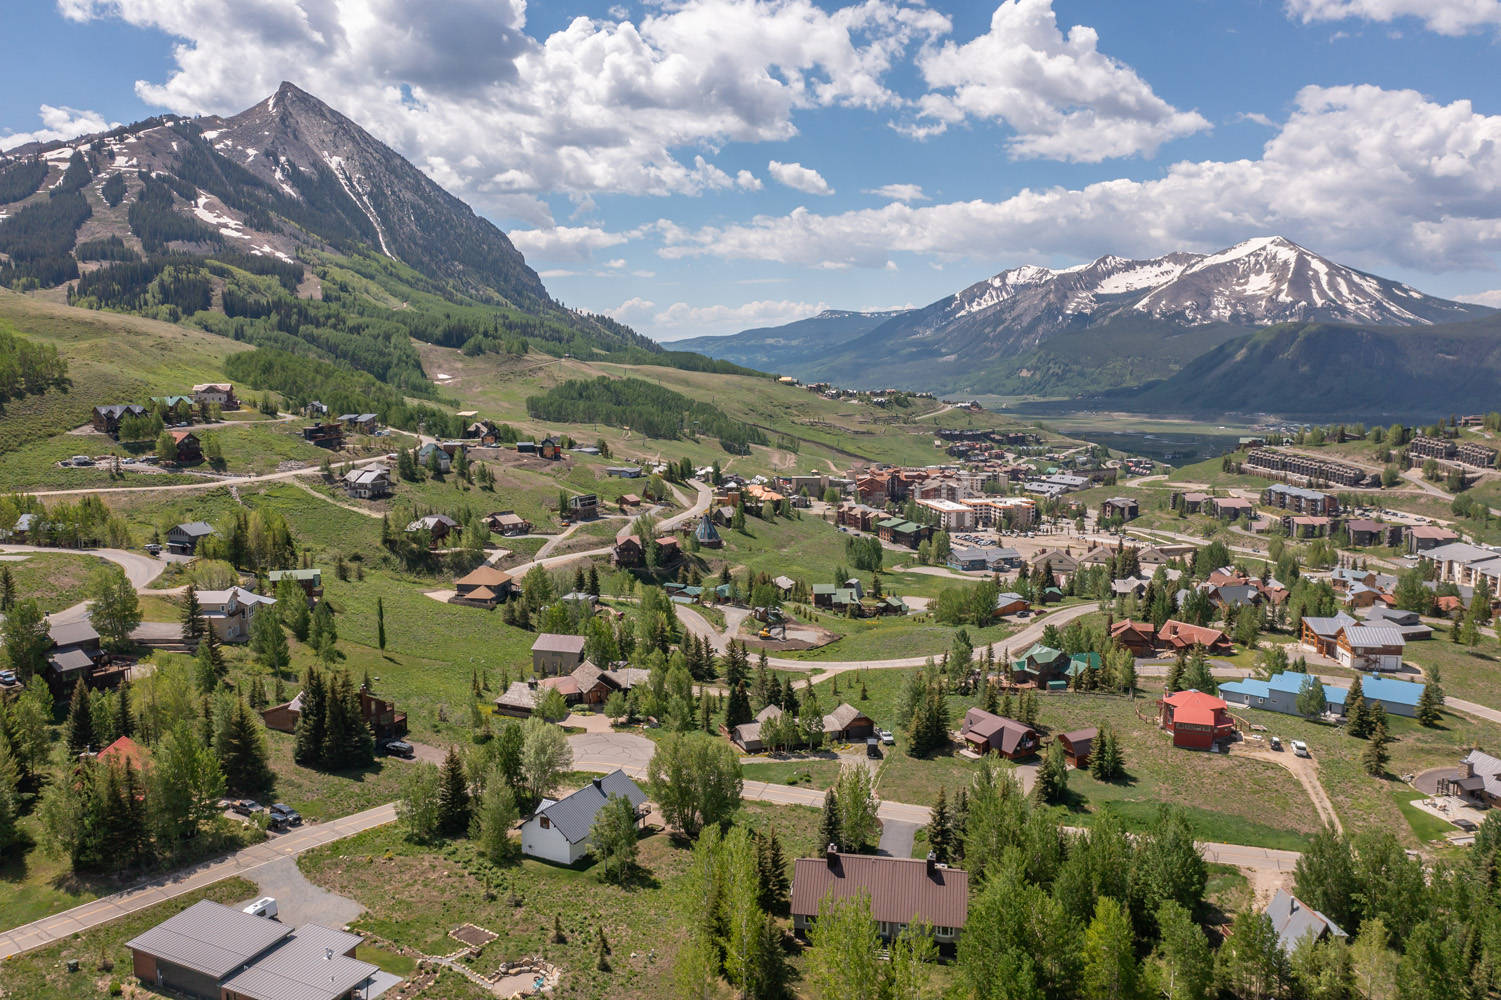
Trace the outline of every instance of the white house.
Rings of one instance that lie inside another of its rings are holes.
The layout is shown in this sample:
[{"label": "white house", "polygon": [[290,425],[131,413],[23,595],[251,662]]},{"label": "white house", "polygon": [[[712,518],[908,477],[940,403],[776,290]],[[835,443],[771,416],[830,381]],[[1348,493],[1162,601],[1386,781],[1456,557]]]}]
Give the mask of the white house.
[{"label": "white house", "polygon": [[645,793],[621,770],[617,770],[558,800],[544,799],[536,813],[522,825],[522,854],[565,865],[576,863],[588,852],[590,834],[596,815],[612,795],[620,795],[628,799],[640,818],[644,816]]},{"label": "white house", "polygon": [[252,621],[258,606],[273,606],[276,602],[274,598],[262,596],[239,586],[234,586],[226,590],[216,591],[198,591],[196,595],[204,618],[219,640],[227,642],[238,641],[248,638]]}]

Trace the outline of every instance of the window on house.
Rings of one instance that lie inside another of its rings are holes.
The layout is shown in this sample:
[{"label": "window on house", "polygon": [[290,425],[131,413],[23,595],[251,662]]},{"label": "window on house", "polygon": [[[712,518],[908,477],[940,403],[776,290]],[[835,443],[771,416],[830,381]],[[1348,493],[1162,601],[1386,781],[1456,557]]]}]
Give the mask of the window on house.
[{"label": "window on house", "polygon": [[540,825],[542,829],[551,829],[550,819],[546,816],[542,816],[540,819]]}]

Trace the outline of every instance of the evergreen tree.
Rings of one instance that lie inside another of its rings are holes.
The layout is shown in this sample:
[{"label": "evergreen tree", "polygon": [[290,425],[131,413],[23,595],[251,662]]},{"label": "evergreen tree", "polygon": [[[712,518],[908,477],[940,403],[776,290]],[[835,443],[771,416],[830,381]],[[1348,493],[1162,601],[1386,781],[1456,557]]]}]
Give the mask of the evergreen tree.
[{"label": "evergreen tree", "polygon": [[278,674],[290,664],[290,650],[280,619],[275,613],[263,610],[252,618],[251,627],[251,649],[256,655],[261,665],[274,674]]},{"label": "evergreen tree", "polygon": [[384,620],[383,598],[377,597],[377,628],[378,648],[382,651],[386,649],[387,641]]},{"label": "evergreen tree", "polygon": [[118,737],[133,737],[136,732],[135,720],[130,707],[131,693],[131,683],[127,680],[121,683],[118,693],[118,698],[115,704],[116,713],[114,723],[114,727]]},{"label": "evergreen tree", "polygon": [[841,824],[841,815],[835,790],[831,787],[826,792],[822,808],[819,829],[819,852],[825,851],[830,844],[837,849],[842,849],[843,843]]},{"label": "evergreen tree", "polygon": [[294,730],[294,742],[293,755],[296,763],[306,767],[318,766],[322,758],[327,728],[327,690],[322,672],[310,666],[304,674],[301,693],[301,708]]},{"label": "evergreen tree", "polygon": [[1036,801],[1042,804],[1051,804],[1060,800],[1067,788],[1067,763],[1062,744],[1055,740],[1048,746],[1038,771],[1033,791]]},{"label": "evergreen tree", "polygon": [[1424,684],[1415,712],[1415,717],[1420,724],[1426,727],[1435,727],[1439,724],[1441,716],[1440,711],[1441,701],[1436,689],[1436,685],[1430,682]]},{"label": "evergreen tree", "polygon": [[1370,708],[1363,697],[1363,688],[1361,676],[1357,674],[1352,681],[1348,690],[1345,709],[1347,718],[1346,729],[1349,735],[1355,738],[1365,739],[1369,737],[1373,727]]},{"label": "evergreen tree", "polygon": [[219,758],[226,782],[229,787],[245,792],[258,791],[269,787],[272,781],[266,737],[258,719],[244,698],[239,698],[230,712],[226,724],[217,737],[214,748]]},{"label": "evergreen tree", "polygon": [[69,753],[74,757],[88,750],[98,751],[103,748],[98,746],[93,720],[90,691],[82,678],[76,683],[72,696],[68,715],[65,725],[65,740]]},{"label": "evergreen tree", "polygon": [[1185,689],[1183,678],[1185,663],[1184,655],[1180,654],[1169,667],[1164,686],[1165,693],[1170,694],[1176,693]]},{"label": "evergreen tree", "polygon": [[752,721],[754,717],[744,681],[742,681],[732,688],[726,707],[725,718],[725,726],[732,731],[738,726]]},{"label": "evergreen tree", "polygon": [[1390,740],[1384,707],[1377,703],[1373,711],[1372,733],[1362,757],[1362,764],[1368,774],[1379,777],[1383,775],[1390,758],[1390,754],[1386,747]]},{"label": "evergreen tree", "polygon": [[465,770],[456,747],[451,746],[440,769],[438,793],[438,831],[450,837],[461,835],[469,828],[469,795]]},{"label": "evergreen tree", "polygon": [[208,626],[203,616],[201,605],[197,597],[195,585],[189,584],[183,598],[180,616],[183,638],[190,644],[202,638]]},{"label": "evergreen tree", "polygon": [[945,788],[941,787],[927,827],[928,843],[936,861],[945,864],[951,861],[953,836]]}]

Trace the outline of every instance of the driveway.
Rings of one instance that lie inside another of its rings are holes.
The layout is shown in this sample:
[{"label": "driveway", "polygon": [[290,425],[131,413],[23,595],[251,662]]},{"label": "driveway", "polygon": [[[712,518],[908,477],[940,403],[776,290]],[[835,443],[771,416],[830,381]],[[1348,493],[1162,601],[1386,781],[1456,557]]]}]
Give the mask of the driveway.
[{"label": "driveway", "polygon": [[[261,890],[258,897],[273,896],[277,901],[279,922],[293,926],[312,923],[341,929],[364,912],[365,907],[356,901],[331,892],[309,882],[301,872],[295,857],[286,857],[261,866],[247,877]],[[248,899],[233,905],[239,909],[254,900]]]},{"label": "driveway", "polygon": [[877,850],[878,855],[906,858],[912,857],[916,834],[921,825],[912,821],[894,820],[884,820]]},{"label": "driveway", "polygon": [[645,737],[629,733],[611,732],[576,734],[567,738],[574,757],[573,770],[604,771],[622,770],[632,777],[644,777],[655,748],[655,743]]},{"label": "driveway", "polygon": [[64,936],[83,931],[172,898],[233,876],[248,876],[251,872],[276,861],[396,820],[393,802],[324,823],[307,824],[215,861],[202,863],[10,930],[0,934],[0,959],[42,947]]}]

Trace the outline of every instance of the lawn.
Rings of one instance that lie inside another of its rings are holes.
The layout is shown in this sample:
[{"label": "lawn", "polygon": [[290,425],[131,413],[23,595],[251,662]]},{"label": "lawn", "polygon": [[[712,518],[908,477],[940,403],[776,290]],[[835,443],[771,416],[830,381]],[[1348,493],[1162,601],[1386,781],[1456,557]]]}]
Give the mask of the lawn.
[{"label": "lawn", "polygon": [[1443,839],[1446,835],[1456,832],[1455,826],[1417,807],[1413,802],[1429,797],[1411,788],[1404,787],[1392,790],[1392,795],[1399,809],[1411,827],[1413,834],[1419,841],[1424,842]]},{"label": "lawn", "polygon": [[[776,654],[791,659],[818,661],[876,660],[929,655],[937,657],[952,647],[958,628],[934,622],[929,616],[885,617],[866,619],[850,619],[820,613],[814,620],[823,627],[842,634],[841,638],[812,650],[780,652]],[[1017,631],[1014,625],[1002,623],[982,629],[966,627],[973,648],[978,648],[986,644],[1003,641]]]},{"label": "lawn", "polygon": [[[473,967],[482,972],[494,969],[500,962],[539,955],[563,968],[568,996],[607,998],[664,998],[672,996],[672,961],[686,934],[680,914],[685,903],[688,844],[656,830],[641,839],[638,875],[623,888],[601,881],[587,861],[576,867],[562,867],[529,859],[498,870],[479,860],[468,840],[424,848],[406,840],[400,828],[392,824],[308,852],[299,858],[299,867],[316,884],[358,900],[369,908],[353,925],[375,948],[398,957],[448,953],[458,948],[447,932],[467,921],[496,932],[499,937],[481,949]],[[747,803],[736,822],[754,829],[776,829],[788,860],[814,855],[818,812],[810,808]],[[603,931],[611,948],[611,972],[595,970],[597,934]],[[550,941],[555,919],[560,919],[566,940],[561,945]]]},{"label": "lawn", "polygon": [[1482,636],[1481,644],[1473,648],[1450,642],[1452,625],[1434,624],[1434,635],[1431,640],[1408,643],[1404,652],[1405,660],[1424,669],[1425,673],[1437,669],[1444,692],[1458,698],[1493,707],[1501,707],[1501,699],[1497,698],[1497,683],[1501,678],[1501,656],[1494,641]]},{"label": "lawn", "polygon": [[838,779],[842,764],[833,760],[806,759],[799,760],[755,762],[742,764],[742,773],[744,780],[777,784],[796,785],[823,790],[829,787]]},{"label": "lawn", "polygon": [[97,557],[60,551],[9,556],[0,561],[0,565],[10,570],[18,598],[35,598],[44,613],[52,613],[74,605],[85,599],[89,577],[95,569],[109,563]]},{"label": "lawn", "polygon": [[[1127,760],[1128,780],[1117,783],[1096,782],[1085,773],[1070,771],[1067,823],[1087,826],[1102,807],[1113,808],[1131,830],[1149,828],[1160,802],[1185,807],[1201,839],[1296,849],[1320,826],[1314,808],[1294,776],[1280,767],[1257,760],[1173,749],[1153,720],[1152,694],[1132,700],[1110,696],[1053,692],[1039,696],[1039,730],[1045,734],[1106,725],[1117,734]],[[904,670],[865,670],[814,683],[822,706],[849,700],[881,726],[896,730],[897,746],[886,749],[876,792],[884,799],[931,806],[941,786],[950,794],[971,780],[976,763],[949,751],[918,760],[905,754],[906,737],[896,718]],[[978,703],[976,697],[949,696],[951,729],[958,730],[966,708]],[[868,700],[848,697],[862,680],[866,686]],[[832,693],[833,681],[841,681],[841,695]]]},{"label": "lawn", "polygon": [[1501,726],[1445,711],[1437,728],[1424,728],[1411,719],[1388,715],[1392,743],[1388,747],[1391,757],[1385,778],[1366,775],[1359,760],[1367,744],[1349,737],[1341,728],[1325,722],[1305,720],[1301,717],[1249,709],[1234,713],[1249,723],[1263,725],[1285,740],[1304,740],[1318,766],[1320,779],[1348,833],[1386,829],[1412,848],[1422,845],[1393,798],[1393,792],[1411,791],[1394,776],[1417,773],[1435,766],[1453,766],[1470,746],[1501,746]]},{"label": "lawn", "polygon": [[[128,983],[132,978],[132,955],[125,942],[203,899],[229,904],[255,896],[258,888],[251,882],[238,876],[135,912],[116,920],[81,933],[69,935],[39,950],[8,959],[4,963],[4,986],[7,996],[89,1000],[105,995],[111,977]],[[68,973],[65,965],[70,958],[80,961],[80,972]]]}]

